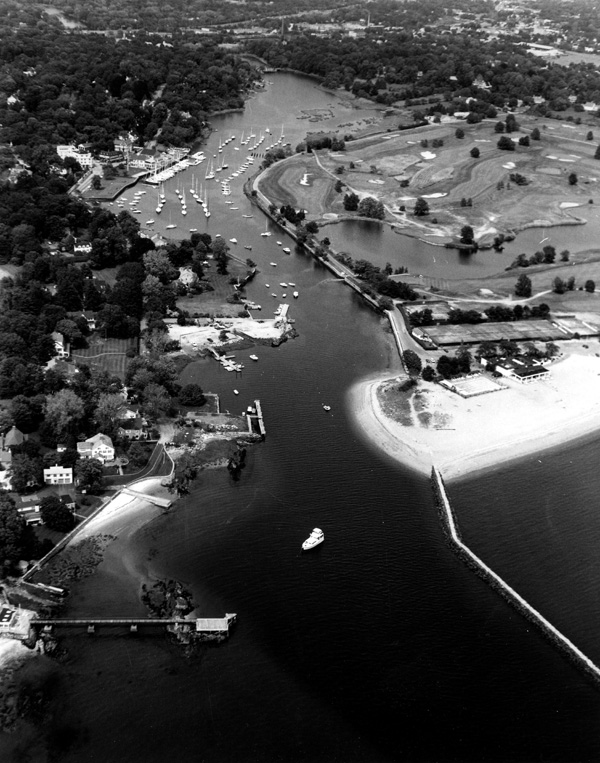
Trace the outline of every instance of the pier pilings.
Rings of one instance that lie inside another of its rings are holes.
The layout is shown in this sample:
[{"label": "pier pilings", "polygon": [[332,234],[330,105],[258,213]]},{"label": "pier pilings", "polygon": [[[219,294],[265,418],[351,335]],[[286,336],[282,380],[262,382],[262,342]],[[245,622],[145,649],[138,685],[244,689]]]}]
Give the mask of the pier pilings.
[{"label": "pier pilings", "polygon": [[573,662],[595,680],[600,682],[600,668],[539,612],[519,594],[502,578],[495,572],[463,542],[456,519],[449,501],[441,474],[435,465],[432,469],[431,478],[433,490],[445,533],[452,548],[465,562],[470,567],[523,615],[538,627],[551,642],[561,648]]}]

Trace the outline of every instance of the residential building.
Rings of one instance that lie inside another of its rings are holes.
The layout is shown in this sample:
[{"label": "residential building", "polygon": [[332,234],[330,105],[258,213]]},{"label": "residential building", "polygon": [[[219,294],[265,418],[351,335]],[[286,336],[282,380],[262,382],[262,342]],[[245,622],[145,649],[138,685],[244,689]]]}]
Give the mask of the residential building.
[{"label": "residential building", "polygon": [[68,509],[75,512],[76,507],[76,503],[74,498],[70,494],[60,495],[59,497],[62,504]]},{"label": "residential building", "polygon": [[21,445],[25,441],[26,437],[17,427],[13,425],[9,431],[2,436],[0,444],[3,450],[8,449],[12,447]]},{"label": "residential building", "polygon": [[64,467],[57,465],[52,466],[43,470],[44,481],[46,484],[57,485],[73,484],[73,467]]},{"label": "residential building", "polygon": [[57,356],[62,359],[69,358],[70,356],[70,343],[62,333],[58,332],[52,332],[52,339],[53,339]]},{"label": "residential building", "polygon": [[77,443],[77,450],[80,458],[91,458],[99,460],[103,463],[114,460],[115,454],[114,446],[110,437],[102,433],[98,433],[92,437],[82,442]]}]

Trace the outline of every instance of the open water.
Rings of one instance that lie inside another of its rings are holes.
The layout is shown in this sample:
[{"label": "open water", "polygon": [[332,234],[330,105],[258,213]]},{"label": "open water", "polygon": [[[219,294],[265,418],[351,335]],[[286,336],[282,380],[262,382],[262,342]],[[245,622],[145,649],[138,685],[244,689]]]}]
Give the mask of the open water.
[{"label": "open water", "polygon": [[[257,364],[238,353],[247,368],[237,380],[212,361],[200,361],[186,369],[186,377],[221,395],[223,407],[235,412],[259,396],[266,417],[267,441],[250,449],[248,465],[238,483],[222,470],[203,474],[191,494],[177,503],[174,511],[115,543],[95,575],[73,587],[69,615],[143,613],[136,594],[141,575],[181,579],[188,585],[205,616],[237,612],[239,620],[227,643],[203,648],[189,659],[161,637],[73,636],[66,640],[70,656],[64,670],[56,725],[65,748],[59,760],[71,763],[159,763],[166,760],[220,762],[489,761],[596,761],[600,759],[599,690],[537,631],[455,557],[444,541],[428,481],[369,447],[354,427],[347,401],[348,389],[357,379],[395,367],[394,352],[378,318],[352,293],[302,254],[283,255],[274,240],[261,238],[262,220],[226,216],[223,200],[216,200],[210,230],[251,243],[262,273],[248,293],[268,311],[272,283],[293,280],[301,296],[290,305],[300,336],[276,349],[259,347]],[[599,661],[600,603],[598,437],[565,451],[531,459],[450,486],[450,496],[467,540],[476,551],[595,660]],[[250,120],[275,129],[284,120],[287,135],[301,138],[307,123],[294,119],[297,106],[336,100],[303,78],[278,73],[269,88],[251,101],[251,113],[228,115],[214,123],[222,131],[248,129]],[[314,526],[323,528],[327,541],[308,555],[299,555],[300,544]],[[238,215],[255,211],[233,186]]]}]

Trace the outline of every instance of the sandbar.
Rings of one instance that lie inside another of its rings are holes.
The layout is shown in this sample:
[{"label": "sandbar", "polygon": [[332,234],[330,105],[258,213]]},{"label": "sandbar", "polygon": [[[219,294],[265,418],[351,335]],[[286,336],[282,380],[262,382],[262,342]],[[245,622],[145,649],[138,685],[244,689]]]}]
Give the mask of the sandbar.
[{"label": "sandbar", "polygon": [[[466,399],[433,383],[420,382],[415,393],[402,393],[397,390],[404,379],[386,377],[370,378],[357,383],[349,392],[353,414],[359,430],[370,442],[401,463],[427,476],[435,463],[447,480],[463,478],[475,472],[546,451],[600,431],[600,358],[594,352],[569,348],[561,358],[550,365],[551,374],[548,380],[524,385],[514,380],[502,379],[503,390]],[[389,399],[397,394],[400,414],[392,418],[383,411],[382,400]]]}]

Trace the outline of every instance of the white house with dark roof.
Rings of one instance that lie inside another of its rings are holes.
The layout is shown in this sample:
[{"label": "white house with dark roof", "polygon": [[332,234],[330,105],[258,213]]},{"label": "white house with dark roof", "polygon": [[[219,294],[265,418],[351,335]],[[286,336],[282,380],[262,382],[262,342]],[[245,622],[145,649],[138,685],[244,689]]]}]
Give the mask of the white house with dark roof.
[{"label": "white house with dark roof", "polygon": [[92,437],[82,442],[77,443],[77,450],[80,458],[97,459],[103,463],[114,460],[115,454],[114,446],[110,437],[102,433],[98,433]]}]

